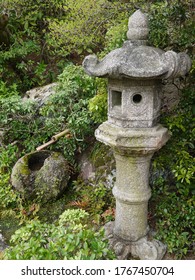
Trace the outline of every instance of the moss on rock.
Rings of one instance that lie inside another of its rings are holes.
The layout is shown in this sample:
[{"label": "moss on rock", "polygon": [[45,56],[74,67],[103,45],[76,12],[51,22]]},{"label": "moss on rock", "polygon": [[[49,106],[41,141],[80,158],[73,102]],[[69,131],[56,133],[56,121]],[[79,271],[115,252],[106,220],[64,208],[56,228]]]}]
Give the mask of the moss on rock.
[{"label": "moss on rock", "polygon": [[35,199],[42,203],[46,203],[50,200],[54,200],[60,196],[66,187],[70,178],[70,170],[68,162],[65,159],[60,153],[48,151],[41,151],[28,154],[23,157],[19,159],[13,168],[11,177],[11,181],[14,188],[21,193],[23,199],[28,200],[33,200]]}]

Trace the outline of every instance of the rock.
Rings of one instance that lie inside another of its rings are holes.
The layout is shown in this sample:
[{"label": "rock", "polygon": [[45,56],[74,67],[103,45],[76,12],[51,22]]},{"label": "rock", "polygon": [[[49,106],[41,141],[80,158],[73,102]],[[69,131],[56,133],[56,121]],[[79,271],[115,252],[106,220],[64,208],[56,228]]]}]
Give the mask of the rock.
[{"label": "rock", "polygon": [[115,160],[114,159],[113,153],[109,146],[100,145],[97,150],[96,144],[93,143],[93,145],[89,147],[81,154],[77,157],[77,162],[80,170],[79,177],[80,178],[85,181],[91,181],[91,180],[95,182],[100,181],[104,182],[105,186],[110,189],[113,188],[115,182],[116,176]]},{"label": "rock", "polygon": [[136,258],[138,257],[142,260],[162,260],[166,252],[166,245],[159,241],[154,239],[152,241],[148,241],[146,237],[145,237],[136,242],[131,247],[131,252],[132,256]]},{"label": "rock", "polygon": [[53,83],[45,86],[32,89],[26,92],[26,94],[23,99],[24,100],[31,99],[35,101],[40,105],[38,106],[42,106],[49,97],[50,96],[54,94],[55,94],[55,89],[57,85],[57,83]]},{"label": "rock", "polygon": [[17,191],[21,193],[22,197],[27,200],[38,199],[41,203],[45,203],[50,200],[54,200],[58,198],[63,192],[67,185],[70,178],[70,170],[69,165],[65,159],[60,153],[42,150],[42,151],[30,153],[26,155],[19,159],[13,168],[11,176],[11,182],[13,186]]},{"label": "rock", "polygon": [[165,112],[169,112],[175,110],[180,100],[181,96],[181,91],[184,87],[184,83],[183,83],[177,78],[178,79],[164,81],[164,85],[162,88],[162,111]]},{"label": "rock", "polygon": [[84,152],[83,153],[79,158],[78,163],[80,169],[80,173],[79,176],[85,181],[92,179],[96,178],[95,177],[95,168],[90,159],[90,156],[88,151]]},{"label": "rock", "polygon": [[109,242],[110,247],[114,250],[117,257],[117,259],[123,260],[128,258],[130,255],[134,258],[138,258],[142,260],[162,260],[166,252],[166,245],[159,241],[154,239],[150,240],[149,236],[145,236],[134,242],[129,241],[122,239],[116,235],[115,234],[114,232],[115,222],[110,222],[106,224],[105,223],[104,229],[105,227],[105,235]]}]

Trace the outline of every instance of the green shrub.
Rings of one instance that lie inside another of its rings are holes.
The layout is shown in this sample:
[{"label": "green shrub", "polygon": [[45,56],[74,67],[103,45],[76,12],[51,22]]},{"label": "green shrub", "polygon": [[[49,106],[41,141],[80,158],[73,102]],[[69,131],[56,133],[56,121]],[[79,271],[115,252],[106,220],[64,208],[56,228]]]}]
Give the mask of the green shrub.
[{"label": "green shrub", "polygon": [[69,204],[75,207],[79,207],[83,208],[87,210],[91,216],[91,220],[93,220],[98,224],[102,223],[101,222],[101,216],[110,206],[114,207],[115,201],[114,203],[114,198],[112,194],[112,189],[107,187],[105,182],[102,181],[104,180],[99,180],[97,183],[93,182],[87,184],[84,182],[79,180],[73,182],[73,189],[77,196],[76,200]]},{"label": "green shrub", "polygon": [[48,148],[51,149],[61,151],[71,164],[75,164],[75,155],[83,150],[88,145],[88,139],[93,135],[93,123],[88,110],[88,100],[93,96],[96,91],[96,85],[95,80],[86,75],[81,67],[75,66],[71,64],[66,67],[63,73],[59,76],[59,80],[56,94],[50,97],[46,103],[40,107],[33,101],[25,101],[15,94],[15,87],[12,92],[10,87],[7,92],[4,91],[0,98],[0,127],[3,132],[1,139],[3,147],[0,147],[0,187],[0,207],[5,208],[9,206],[16,206],[17,199],[16,195],[12,189],[9,181],[11,170],[18,158],[27,153],[33,151],[42,144],[50,140],[53,135],[67,128],[71,131],[71,138],[62,138],[56,143]]},{"label": "green shrub", "polygon": [[56,90],[56,94],[51,97],[41,109],[40,112],[41,116],[45,117],[45,125],[44,129],[50,132],[52,128],[54,134],[54,127],[57,133],[65,128],[69,128],[71,132],[72,137],[68,139],[60,139],[54,147],[63,151],[65,156],[70,162],[74,163],[74,156],[76,151],[81,151],[85,148],[87,143],[85,140],[93,134],[93,123],[88,110],[88,103],[90,98],[94,95],[96,91],[96,87],[95,80],[84,73],[82,67],[69,64],[65,69],[58,79],[58,86]]},{"label": "green shrub", "polygon": [[10,86],[9,86],[4,82],[0,80],[0,99],[3,98],[12,97],[10,96],[15,96],[19,95],[17,88],[17,84],[13,84]]},{"label": "green shrub", "polygon": [[17,206],[17,204],[19,201],[19,199],[17,195],[12,188],[11,184],[10,183],[10,177],[11,167],[14,163],[16,161],[18,148],[15,146],[8,145],[7,148],[0,147],[0,211],[3,209],[13,208]]},{"label": "green shrub", "polygon": [[168,245],[168,252],[173,254],[178,258],[184,258],[186,254],[190,253],[193,249],[193,241],[195,237],[195,233],[193,225],[195,221],[194,217],[195,195],[195,188],[194,173],[195,169],[194,160],[194,116],[193,112],[194,100],[194,92],[192,88],[186,88],[182,93],[182,97],[178,106],[171,114],[167,113],[162,117],[161,122],[164,126],[169,128],[172,133],[172,137],[168,142],[156,155],[153,161],[153,171],[160,175],[153,182],[153,197],[152,201],[156,203],[155,210],[156,226],[158,234],[158,238],[163,241]]},{"label": "green shrub", "polygon": [[16,141],[20,147],[25,153],[33,151],[38,146],[49,140],[53,135],[62,131],[66,128],[70,129],[72,137],[68,139],[60,139],[59,142],[51,147],[63,151],[66,157],[72,162],[74,161],[74,155],[77,149],[83,149],[86,144],[85,139],[92,134],[93,123],[88,110],[88,101],[96,93],[96,87],[95,80],[85,74],[81,67],[72,65],[68,65],[59,77],[58,88],[57,86],[56,94],[50,97],[46,103],[40,108],[38,106],[35,102],[22,100],[19,96],[13,96],[4,98],[0,98],[0,126],[4,131],[3,143],[12,143]]},{"label": "green shrub", "polygon": [[114,255],[108,248],[108,243],[104,239],[104,233],[103,229],[96,231],[85,223],[88,214],[83,210],[66,210],[59,218],[58,222],[55,224],[44,224],[39,221],[32,221],[15,232],[11,239],[11,247],[5,250],[5,259],[30,260],[34,259],[45,260],[57,260],[61,259],[74,260],[84,260],[113,259]]},{"label": "green shrub", "polygon": [[193,19],[193,1],[191,0],[182,1],[178,0],[172,0],[168,2],[166,1],[158,1],[150,5],[145,5],[144,9],[149,13],[150,31],[150,40],[151,44],[157,47],[164,48],[170,48],[176,51],[180,51],[188,49],[191,54],[192,50],[193,40],[194,34]]},{"label": "green shrub", "polygon": [[153,193],[156,206],[155,208],[156,222],[157,233],[156,238],[166,243],[168,248],[167,247],[167,251],[174,254],[175,258],[181,259],[185,257],[186,254],[193,252],[193,241],[195,237],[194,225],[195,221],[194,212],[194,196],[190,196],[185,193],[181,193],[181,189],[186,190],[188,186],[184,185],[179,188],[175,188],[175,186],[168,186],[164,185],[161,189],[161,191],[156,190],[154,194]]},{"label": "green shrub", "polygon": [[97,90],[96,95],[89,100],[89,107],[88,105],[89,110],[91,113],[91,117],[94,121],[96,123],[100,123],[104,122],[107,118],[107,111],[108,107],[107,100],[107,83],[105,79],[98,79],[97,77],[96,81],[97,85]]},{"label": "green shrub", "polygon": [[70,0],[66,2],[65,11],[66,15],[61,18],[57,18],[53,21],[49,21],[49,28],[50,32],[48,35],[48,41],[50,45],[55,47],[55,51],[62,56],[66,56],[67,54],[74,53],[78,55],[82,55],[86,53],[86,52],[90,53],[96,50],[102,49],[102,46],[104,46],[105,40],[105,34],[108,29],[112,26],[119,22],[120,23],[123,19],[127,17],[128,11],[132,5],[131,3],[124,3],[120,1],[116,1],[112,2],[103,0],[97,0],[94,4],[93,0]]},{"label": "green shrub", "polygon": [[[5,50],[0,51],[0,75],[3,79],[5,81],[9,80],[9,84],[17,80],[18,87],[23,91],[27,90],[33,87],[47,83],[52,82],[53,78],[58,74],[58,67],[56,67],[57,57],[56,59],[52,57],[46,40],[48,32],[48,21],[54,18],[63,16],[64,12],[63,3],[65,4],[65,0],[58,1],[52,0],[54,1],[24,0],[2,0],[0,5],[2,12],[0,18],[4,13],[8,14],[7,32],[9,33],[10,41],[9,47]],[[52,68],[53,71],[49,70]]]},{"label": "green shrub", "polygon": [[[102,50],[100,54],[100,58],[102,58],[111,51],[117,48],[123,47],[122,46],[122,45],[127,38],[126,34],[128,29],[128,18],[132,15],[127,13],[124,17],[120,22],[115,22],[107,31],[105,37],[105,46],[103,50]],[[130,12],[133,13],[133,10]]]},{"label": "green shrub", "polygon": [[11,85],[17,83],[17,86],[20,91],[24,91],[29,89],[35,86],[40,85],[40,77],[38,76],[40,73],[40,63],[35,62],[31,59],[28,58],[32,53],[37,55],[40,51],[38,44],[30,39],[25,42],[21,37],[21,41],[18,37],[23,36],[17,33],[13,39],[15,42],[5,51],[0,51],[0,76],[4,82],[6,82]]}]

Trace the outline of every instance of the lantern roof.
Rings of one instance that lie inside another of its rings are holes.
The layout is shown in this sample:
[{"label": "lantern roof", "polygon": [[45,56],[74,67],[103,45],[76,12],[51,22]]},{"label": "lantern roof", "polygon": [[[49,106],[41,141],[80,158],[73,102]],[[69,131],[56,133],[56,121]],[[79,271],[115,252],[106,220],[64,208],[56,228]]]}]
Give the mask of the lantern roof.
[{"label": "lantern roof", "polygon": [[191,64],[190,59],[187,54],[183,53],[178,54],[172,51],[168,51],[166,52],[158,48],[152,47],[147,45],[147,39],[149,31],[147,16],[138,9],[129,19],[128,25],[127,38],[122,47],[114,50],[107,54],[100,62],[96,55],[90,55],[85,58],[83,62],[83,65],[85,72],[92,76],[101,77],[117,78],[119,79],[123,78],[136,79],[161,79],[173,77],[183,76],[190,70]]}]

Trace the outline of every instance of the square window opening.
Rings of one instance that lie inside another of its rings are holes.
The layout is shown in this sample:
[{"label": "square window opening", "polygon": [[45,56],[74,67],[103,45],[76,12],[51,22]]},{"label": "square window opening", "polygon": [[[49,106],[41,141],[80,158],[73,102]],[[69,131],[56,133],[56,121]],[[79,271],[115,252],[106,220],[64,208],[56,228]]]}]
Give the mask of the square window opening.
[{"label": "square window opening", "polygon": [[111,93],[112,99],[111,97],[112,103],[112,105],[111,105],[113,109],[121,109],[122,103],[122,92],[118,91],[112,91]]}]

